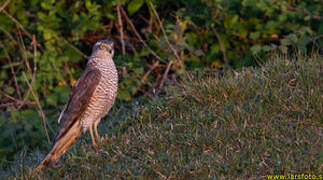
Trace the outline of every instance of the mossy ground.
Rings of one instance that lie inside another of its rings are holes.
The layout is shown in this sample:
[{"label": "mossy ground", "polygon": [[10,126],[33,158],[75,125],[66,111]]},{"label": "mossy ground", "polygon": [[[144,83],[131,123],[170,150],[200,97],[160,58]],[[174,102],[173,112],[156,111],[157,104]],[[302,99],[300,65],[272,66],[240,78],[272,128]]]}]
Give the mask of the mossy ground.
[{"label": "mossy ground", "polygon": [[144,98],[127,105],[117,105],[102,123],[99,130],[100,134],[105,134],[98,148],[93,148],[88,134],[71,148],[67,154],[53,167],[36,174],[32,174],[32,167],[36,166],[45,155],[49,149],[39,151],[20,159],[10,178],[23,179],[30,179],[35,176],[41,179],[87,179],[128,178],[151,179],[155,178],[184,179],[205,179],[209,178],[226,179],[254,179],[265,178],[269,175],[276,174],[290,174],[311,173],[317,175],[323,171],[322,122],[322,57],[304,57],[300,56],[296,59],[285,59],[281,57],[277,57],[262,67],[254,68],[246,68],[239,71],[232,71],[225,73],[223,77],[209,72],[189,73],[175,84],[167,88],[164,95],[151,98]]}]

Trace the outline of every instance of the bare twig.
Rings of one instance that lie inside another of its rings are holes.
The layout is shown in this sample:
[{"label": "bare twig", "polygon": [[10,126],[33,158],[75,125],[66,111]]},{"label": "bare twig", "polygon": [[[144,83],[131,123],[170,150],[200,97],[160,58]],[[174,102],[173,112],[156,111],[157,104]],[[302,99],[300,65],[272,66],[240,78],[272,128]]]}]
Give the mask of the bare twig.
[{"label": "bare twig", "polygon": [[305,44],[306,45],[312,42],[314,43],[319,39],[323,37],[323,34],[319,35],[308,40]]},{"label": "bare twig", "polygon": [[0,107],[6,107],[20,105],[25,105],[34,106],[37,104],[34,102],[26,101],[28,102],[20,101],[15,101],[17,102],[12,102],[0,104]]},{"label": "bare twig", "polygon": [[134,54],[137,54],[137,51],[135,47],[133,47],[135,46],[131,44],[133,43],[129,43],[129,46]]},{"label": "bare twig", "polygon": [[65,43],[76,52],[82,56],[82,57],[87,59],[90,57],[85,54],[75,46],[63,37],[58,35],[53,37],[58,41],[64,41],[64,43]]},{"label": "bare twig", "polygon": [[19,30],[19,41],[21,45],[20,47],[23,47],[19,49],[21,49],[21,53],[23,54],[23,58],[25,62],[27,69],[30,75],[32,75],[32,71],[29,63],[27,55],[26,50],[22,36]]},{"label": "bare twig", "polygon": [[17,82],[16,73],[14,70],[13,65],[12,67],[12,62],[10,57],[7,53],[6,50],[5,50],[7,57],[9,61],[12,74],[13,74],[15,86],[19,99],[21,99],[21,93]]},{"label": "bare twig", "polygon": [[159,171],[154,168],[153,167],[153,171],[159,175],[160,177],[160,179],[165,180],[167,179],[167,176],[164,175]]},{"label": "bare twig", "polygon": [[5,10],[5,7],[9,4],[10,0],[7,0],[0,8],[0,13],[4,8]]},{"label": "bare twig", "polygon": [[120,39],[122,47],[122,54],[125,55],[126,53],[125,46],[124,37],[123,30],[123,26],[120,10],[120,2],[121,1],[117,0],[117,11],[118,19],[119,27]]},{"label": "bare twig", "polygon": [[31,39],[32,39],[32,35],[27,31],[26,30],[21,24],[21,23],[12,16],[9,14],[8,13],[4,8],[1,12],[2,12],[8,17],[21,29],[22,29],[23,32]]},{"label": "bare twig", "polygon": [[0,91],[1,93],[9,99],[13,100],[14,101],[18,100],[17,99],[2,91]]},{"label": "bare twig", "polygon": [[[12,16],[4,9],[1,10],[3,11],[0,11],[1,12],[2,12],[18,26],[18,28],[19,28],[23,31],[25,35],[26,35],[31,39],[32,39],[32,35],[25,29],[21,23]],[[38,46],[40,50],[44,50],[43,49],[40,44],[37,44],[37,48]]]},{"label": "bare twig", "polygon": [[14,67],[13,67],[11,59],[8,53],[4,47],[4,51],[9,61],[10,65],[11,73],[13,74],[15,86],[19,99],[21,99],[21,93],[17,82],[16,73],[14,70]]},{"label": "bare twig", "polygon": [[83,57],[87,59],[90,57],[88,56],[81,51],[76,47],[65,39],[66,38],[61,37],[57,37],[57,39],[61,39],[62,40],[69,46]]},{"label": "bare twig", "polygon": [[[32,40],[31,45],[33,45],[33,66],[32,79],[30,84],[33,85],[34,82],[36,77],[37,67],[37,43],[35,35],[33,35],[33,39]],[[30,89],[28,89],[27,93],[25,95],[23,100],[26,101],[29,95],[30,91]],[[18,105],[18,109],[20,109],[23,105],[22,103],[19,107]]]},{"label": "bare twig", "polygon": [[227,60],[226,52],[225,47],[222,41],[220,36],[214,26],[214,23],[213,25],[212,23],[211,28],[216,36],[216,37],[218,40],[221,47],[222,52],[223,56],[223,60],[226,65],[228,61]]},{"label": "bare twig", "polygon": [[[33,76],[33,73],[30,66],[26,52],[26,51],[24,43],[22,36],[20,32],[20,29],[19,32],[19,36],[18,41],[20,45],[19,48],[20,46],[21,54],[24,56],[22,57],[26,65],[28,73],[32,76]],[[23,100],[24,101],[26,101],[29,95],[31,89],[27,89],[29,90],[25,93]],[[18,106],[18,110],[19,109],[25,104],[20,104],[22,105]],[[31,87],[33,84],[33,80],[31,83]]]},{"label": "bare twig", "polygon": [[147,79],[150,73],[157,67],[158,67],[159,63],[159,61],[157,61],[152,65],[151,65],[149,69],[141,79],[141,82],[144,83]]},{"label": "bare twig", "polygon": [[[25,62],[29,73],[32,77],[31,83],[29,84],[33,85],[34,82],[36,77],[37,67],[37,43],[35,35],[33,35],[31,45],[33,45],[33,71],[32,71],[28,60],[26,56],[25,49],[22,38],[21,39],[23,46],[23,50],[22,54],[24,54],[25,58]],[[27,89],[29,90],[25,93],[23,101],[26,101],[29,95],[30,91],[30,89]],[[22,104],[17,108],[19,109],[24,105]]]},{"label": "bare twig", "polygon": [[160,61],[164,63],[166,63],[166,61],[165,61],[158,56],[146,43],[141,37],[137,30],[136,29],[134,25],[127,15],[123,8],[121,6],[120,8],[121,12],[126,19],[126,20],[130,26],[137,37],[142,43],[150,52],[153,56],[154,56]]},{"label": "bare twig", "polygon": [[35,35],[33,35],[32,43],[31,43],[33,47],[33,74],[31,83],[32,85],[35,80],[35,78],[37,70],[37,43]]},{"label": "bare twig", "polygon": [[291,11],[295,11],[305,13],[303,14],[310,15],[313,19],[322,20],[323,18],[323,17],[320,17],[322,16],[312,14],[311,12],[304,8],[305,9],[297,8],[292,6],[288,6],[287,9]]},{"label": "bare twig", "polygon": [[8,103],[4,103],[0,105],[0,106],[5,107],[13,105],[26,105],[24,104],[31,105],[36,105],[36,103],[29,101],[25,101],[17,99],[2,91],[0,91],[4,96],[13,101],[15,102]]},{"label": "bare twig", "polygon": [[28,101],[24,101],[17,99],[2,91],[0,91],[4,96],[13,101],[15,102],[4,103],[0,104],[0,107],[5,107],[19,105],[26,105],[33,106],[37,104],[34,102]]},{"label": "bare twig", "polygon": [[267,38],[254,40],[246,38],[247,37],[244,37],[241,35],[237,33],[233,33],[231,34],[237,37],[241,40],[246,41],[246,42],[255,44],[256,43],[267,43],[275,41],[279,41],[280,40],[276,37]]},{"label": "bare twig", "polygon": [[150,16],[149,21],[148,25],[149,24],[148,28],[148,32],[151,33],[152,33],[153,21],[153,17],[151,16]]},{"label": "bare twig", "polygon": [[47,128],[48,125],[46,117],[44,113],[40,104],[39,99],[37,95],[33,90],[31,85],[27,78],[25,73],[23,71],[23,75],[24,79],[26,82],[34,98],[39,109],[39,113],[42,119],[43,124],[45,131],[48,142],[49,143],[51,143]]},{"label": "bare twig", "polygon": [[165,81],[167,77],[172,64],[173,64],[173,61],[170,61],[167,65],[167,67],[163,75],[163,77],[160,83],[159,88],[163,87]]},{"label": "bare twig", "polygon": [[162,31],[164,35],[166,41],[170,48],[173,52],[177,60],[181,63],[182,63],[182,62],[177,52],[177,51],[170,42],[169,43],[168,37],[164,28],[163,29],[163,25],[155,8],[153,4],[150,1],[150,5],[158,21]]}]

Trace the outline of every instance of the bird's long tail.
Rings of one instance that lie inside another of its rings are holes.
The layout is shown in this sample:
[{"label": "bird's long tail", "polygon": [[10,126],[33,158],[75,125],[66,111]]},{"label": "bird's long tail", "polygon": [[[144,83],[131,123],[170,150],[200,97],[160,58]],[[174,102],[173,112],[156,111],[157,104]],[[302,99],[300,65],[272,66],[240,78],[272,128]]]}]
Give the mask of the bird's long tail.
[{"label": "bird's long tail", "polygon": [[39,170],[48,167],[51,163],[52,162],[57,162],[62,155],[81,137],[83,133],[82,128],[79,121],[76,121],[72,126],[67,132],[56,141],[51,150],[45,158],[39,165],[36,169]]}]

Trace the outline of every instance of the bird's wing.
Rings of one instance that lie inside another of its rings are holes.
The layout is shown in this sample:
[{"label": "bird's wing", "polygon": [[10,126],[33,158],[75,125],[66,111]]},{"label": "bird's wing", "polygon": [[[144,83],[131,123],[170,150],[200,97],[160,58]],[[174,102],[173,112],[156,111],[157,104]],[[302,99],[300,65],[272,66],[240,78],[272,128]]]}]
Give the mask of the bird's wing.
[{"label": "bird's wing", "polygon": [[89,103],[92,95],[97,86],[99,82],[101,77],[101,73],[98,69],[90,68],[86,69],[74,86],[71,93],[68,101],[63,112],[60,117],[60,129],[56,135],[55,138],[53,145],[63,136],[64,136],[73,125],[79,118],[83,113],[88,106]]}]

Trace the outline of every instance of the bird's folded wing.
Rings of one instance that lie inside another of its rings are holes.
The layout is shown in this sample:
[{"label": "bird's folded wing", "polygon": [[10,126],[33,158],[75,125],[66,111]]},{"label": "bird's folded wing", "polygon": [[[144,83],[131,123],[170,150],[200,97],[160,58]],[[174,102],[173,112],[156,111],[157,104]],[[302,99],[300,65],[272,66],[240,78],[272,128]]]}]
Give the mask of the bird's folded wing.
[{"label": "bird's folded wing", "polygon": [[63,136],[67,133],[71,126],[77,121],[78,121],[80,116],[81,116],[88,106],[92,95],[97,86],[100,81],[101,75],[100,71],[98,69],[91,68],[87,69],[86,69],[74,86],[70,95],[70,96],[63,113],[60,117],[60,129],[56,135],[55,138],[53,145]]}]

